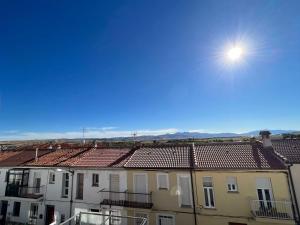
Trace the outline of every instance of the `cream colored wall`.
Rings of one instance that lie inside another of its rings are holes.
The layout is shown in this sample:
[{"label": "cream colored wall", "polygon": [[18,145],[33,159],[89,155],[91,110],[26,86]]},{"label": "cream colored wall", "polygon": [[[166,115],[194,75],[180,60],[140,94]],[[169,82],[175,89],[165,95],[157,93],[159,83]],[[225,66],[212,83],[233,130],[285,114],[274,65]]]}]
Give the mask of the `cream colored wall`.
[{"label": "cream colored wall", "polygon": [[[146,173],[148,177],[148,191],[152,193],[152,202],[154,203],[153,208],[149,210],[145,209],[141,209],[129,210],[129,214],[134,215],[134,212],[144,212],[148,214],[149,218],[149,225],[156,225],[156,219],[158,214],[166,214],[175,216],[176,225],[190,225],[194,224],[194,217],[192,208],[180,208],[179,204],[177,180],[177,175],[190,175],[190,171],[178,170],[159,170],[155,171],[143,170],[128,170],[127,176],[128,180],[128,192],[134,192],[133,181],[133,174],[138,173]],[[168,173],[169,177],[169,190],[157,190],[157,173],[161,173],[164,172]]]},{"label": "cream colored wall", "polygon": [[293,164],[295,165],[291,166],[291,173],[293,181],[296,194],[297,201],[298,203],[298,207],[300,207],[300,164]]},{"label": "cream colored wall", "polygon": [[[153,209],[154,210],[163,210],[176,211],[189,212],[193,212],[192,208],[181,208],[179,205],[178,197],[177,174],[185,174],[189,176],[190,175],[189,171],[185,171],[181,170],[182,171],[166,170],[162,171],[162,170],[157,171],[137,170],[131,170],[126,172],[128,172],[128,191],[130,192],[134,192],[133,181],[133,177],[134,173],[146,173],[148,177],[148,192],[152,192],[152,200],[154,204]],[[157,190],[157,176],[156,178],[157,173],[162,173],[160,172],[164,172],[168,173],[169,177],[169,190]]]},{"label": "cream colored wall", "polygon": [[[136,216],[135,212],[143,213],[147,214],[148,224],[149,225],[157,225],[157,219],[158,215],[162,214],[165,215],[170,215],[174,216],[175,220],[175,225],[194,225],[194,217],[192,214],[188,214],[180,212],[161,211],[157,210],[148,210],[138,209],[132,210],[134,209],[131,209],[127,211],[127,215],[130,216]],[[136,225],[133,220],[130,220],[128,224],[126,225]],[[202,223],[198,223],[199,225],[201,224],[202,225]]]},{"label": "cream colored wall", "polygon": [[[256,220],[252,218],[235,218],[216,216],[208,216],[198,215],[197,219],[198,225],[227,225],[231,222],[232,223],[252,225],[295,225],[295,222],[288,220],[278,220],[264,219],[260,219]],[[182,225],[188,225],[183,223]]]},{"label": "cream colored wall", "polygon": [[[290,197],[286,175],[284,172],[278,171],[261,172],[259,171],[233,171],[229,172],[219,171],[193,171],[193,179],[194,183],[197,217],[198,225],[228,225],[229,222],[242,223],[250,225],[295,224],[293,221],[284,221],[268,219],[256,219],[251,215],[250,200],[257,200],[256,183],[256,178],[270,178],[272,186],[274,198],[276,201],[286,200],[290,201]],[[177,170],[156,170],[128,170],[128,191],[133,192],[133,173],[146,173],[148,177],[148,191],[152,193],[152,199],[155,206],[151,209],[128,209],[128,215],[134,216],[134,212],[143,212],[148,213],[149,225],[156,225],[156,218],[159,213],[174,215],[175,219],[176,225],[193,225],[194,221],[193,208],[188,209],[179,207],[177,183],[177,174],[185,174],[190,175],[189,171]],[[213,177],[215,199],[216,209],[207,209],[203,208],[204,202],[204,196],[202,182],[203,176],[209,176]],[[156,173],[167,172],[169,175],[169,191],[163,190],[157,190],[157,182]],[[238,188],[238,193],[227,193],[227,182],[226,177],[233,176],[237,178]]]},{"label": "cream colored wall", "polygon": [[[274,199],[277,201],[286,200],[290,201],[290,197],[286,174],[281,172],[220,172],[205,172],[200,171],[195,173],[195,178],[194,180],[196,184],[197,208],[197,212],[206,215],[221,215],[241,217],[250,218],[251,216],[250,200],[257,200],[256,182],[256,178],[270,178],[272,186]],[[203,191],[202,180],[204,176],[210,176],[213,178],[213,182],[215,199],[215,209],[204,209],[204,195]],[[227,183],[226,179],[231,176],[235,177],[237,178],[238,192],[236,193],[231,193],[227,191]]]}]

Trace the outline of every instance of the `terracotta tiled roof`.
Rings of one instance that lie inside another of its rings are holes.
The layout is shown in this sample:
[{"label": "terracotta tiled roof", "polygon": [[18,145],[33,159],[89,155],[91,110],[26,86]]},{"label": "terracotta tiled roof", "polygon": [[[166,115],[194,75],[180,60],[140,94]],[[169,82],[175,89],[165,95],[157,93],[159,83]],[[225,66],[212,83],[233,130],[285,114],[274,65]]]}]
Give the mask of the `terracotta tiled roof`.
[{"label": "terracotta tiled roof", "polygon": [[1,151],[0,154],[0,163],[1,165],[1,161],[2,161],[14,156],[15,155],[19,154],[21,152],[19,151],[14,151],[8,150],[6,151]]},{"label": "terracotta tiled roof", "polygon": [[60,166],[81,167],[109,167],[111,166],[121,158],[127,154],[129,153],[130,149],[106,149],[92,148],[81,154],[75,157],[71,158],[64,162],[57,164]]},{"label": "terracotta tiled roof", "polygon": [[289,162],[294,163],[300,163],[300,140],[273,140],[272,143],[274,150],[287,159]]},{"label": "terracotta tiled roof", "polygon": [[284,169],[285,167],[283,163],[276,157],[272,149],[264,149],[260,143],[251,143],[233,143],[207,144],[199,145],[195,146],[195,167],[199,169]]},{"label": "terracotta tiled roof", "polygon": [[[29,150],[18,151],[14,151],[18,153],[16,154],[12,154],[11,156],[4,159],[0,161],[0,166],[20,166],[30,161],[35,159],[35,156],[36,152],[37,151],[28,149]],[[38,153],[38,157],[40,157],[50,152],[50,150],[39,150]]]},{"label": "terracotta tiled roof", "polygon": [[124,167],[129,168],[189,168],[190,160],[190,147],[186,146],[166,146],[164,147],[146,147],[136,150],[130,158],[125,164]]},{"label": "terracotta tiled roof", "polygon": [[53,150],[50,153],[38,158],[38,161],[33,160],[25,165],[34,166],[53,166],[63,162],[85,151],[87,149],[78,148],[76,149],[63,149]]}]

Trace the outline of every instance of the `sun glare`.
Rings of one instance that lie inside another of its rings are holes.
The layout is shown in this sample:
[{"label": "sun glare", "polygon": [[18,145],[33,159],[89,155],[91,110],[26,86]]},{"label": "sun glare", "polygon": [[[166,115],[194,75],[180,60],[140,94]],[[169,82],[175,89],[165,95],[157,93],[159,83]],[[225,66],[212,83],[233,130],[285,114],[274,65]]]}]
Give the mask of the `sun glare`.
[{"label": "sun glare", "polygon": [[229,49],[228,48],[227,55],[228,60],[232,61],[233,62],[239,61],[243,57],[244,51],[242,47],[240,46],[234,46]]}]

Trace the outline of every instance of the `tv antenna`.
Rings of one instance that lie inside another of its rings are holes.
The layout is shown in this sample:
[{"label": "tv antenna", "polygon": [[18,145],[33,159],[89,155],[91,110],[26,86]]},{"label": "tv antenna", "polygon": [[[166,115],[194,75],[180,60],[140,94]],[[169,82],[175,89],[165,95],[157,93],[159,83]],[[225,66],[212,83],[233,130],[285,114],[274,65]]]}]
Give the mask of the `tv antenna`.
[{"label": "tv antenna", "polygon": [[135,131],[136,132],[132,132],[132,136],[134,144],[135,144],[137,135],[137,132]]}]

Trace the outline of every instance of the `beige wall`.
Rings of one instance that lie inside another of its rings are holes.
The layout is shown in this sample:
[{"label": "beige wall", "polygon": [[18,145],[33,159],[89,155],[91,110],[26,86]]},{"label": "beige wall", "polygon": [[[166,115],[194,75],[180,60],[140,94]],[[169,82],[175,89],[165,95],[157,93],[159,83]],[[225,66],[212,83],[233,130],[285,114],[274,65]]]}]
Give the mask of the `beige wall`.
[{"label": "beige wall", "polygon": [[[183,208],[179,207],[178,194],[177,178],[177,174],[183,174],[190,175],[189,171],[183,171],[165,170],[156,171],[134,170],[130,170],[132,171],[128,171],[128,189],[129,193],[134,191],[133,182],[133,175],[136,173],[146,173],[148,177],[148,191],[153,193],[152,194],[152,200],[154,204],[153,209],[153,210],[157,210],[176,211],[188,212],[192,213],[193,212],[192,208]],[[169,190],[157,190],[157,176],[156,178],[157,173],[162,173],[160,172],[165,172],[169,174]]]},{"label": "beige wall", "polygon": [[[227,225],[231,222],[257,225],[286,224],[294,224],[294,221],[284,221],[269,219],[256,219],[251,215],[250,200],[257,200],[256,183],[256,178],[270,178],[273,190],[274,200],[278,201],[285,200],[290,200],[290,196],[288,186],[286,175],[284,172],[276,171],[263,172],[257,171],[233,171],[229,172],[205,171],[193,171],[193,176],[197,217],[198,225]],[[169,214],[175,216],[176,225],[193,225],[194,221],[193,208],[181,208],[178,201],[177,174],[190,174],[190,171],[178,170],[128,170],[128,191],[133,192],[133,173],[146,173],[148,177],[148,191],[152,193],[152,199],[154,204],[153,208],[149,210],[145,209],[129,209],[128,214],[134,215],[134,212],[143,212],[147,213],[149,221],[149,225],[156,225],[156,219],[158,214]],[[213,177],[215,201],[216,209],[204,209],[204,196],[202,182],[203,176],[209,176]],[[167,172],[169,175],[169,191],[165,190],[157,190],[157,181],[156,174],[161,172]],[[238,193],[229,193],[227,190],[227,177],[232,176],[237,177]]]},{"label": "beige wall", "polygon": [[298,203],[298,207],[300,207],[300,164],[294,164],[291,168],[291,173],[293,181],[296,194],[297,201]]},{"label": "beige wall", "polygon": [[[279,201],[286,200],[290,201],[290,197],[286,174],[277,172],[196,172],[195,180],[197,188],[197,206],[198,210],[203,214],[207,214],[232,216],[236,216],[251,217],[250,200],[257,200],[256,182],[256,178],[270,178],[272,186],[273,192],[274,200]],[[215,209],[204,209],[204,196],[203,192],[202,179],[205,176],[210,176],[213,178],[213,182],[215,199]],[[232,193],[228,192],[227,187],[227,177],[231,176],[237,178],[238,192],[236,193]]]}]

